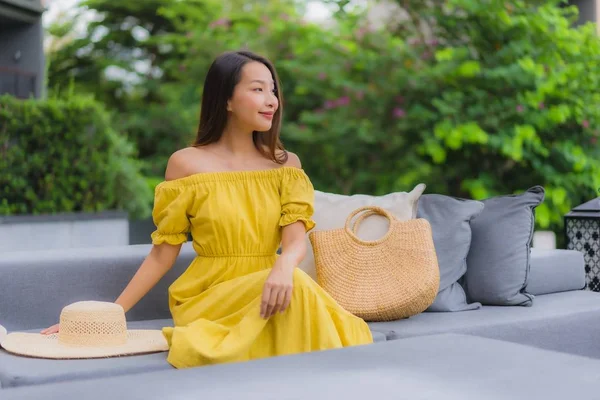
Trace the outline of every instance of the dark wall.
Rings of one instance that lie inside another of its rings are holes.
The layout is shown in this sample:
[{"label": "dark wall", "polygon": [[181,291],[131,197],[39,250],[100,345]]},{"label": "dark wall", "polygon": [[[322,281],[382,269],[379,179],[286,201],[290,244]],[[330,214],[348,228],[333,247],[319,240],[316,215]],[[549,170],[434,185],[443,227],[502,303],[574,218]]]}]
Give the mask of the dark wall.
[{"label": "dark wall", "polygon": [[0,20],[0,94],[8,93],[20,97],[43,97],[43,92],[45,61],[43,46],[43,26],[40,18],[37,22],[31,23],[11,23],[6,20]]},{"label": "dark wall", "polygon": [[596,22],[598,11],[597,9],[599,1],[597,0],[570,0],[569,3],[578,7],[579,11],[579,18],[578,23],[583,24],[587,22]]}]

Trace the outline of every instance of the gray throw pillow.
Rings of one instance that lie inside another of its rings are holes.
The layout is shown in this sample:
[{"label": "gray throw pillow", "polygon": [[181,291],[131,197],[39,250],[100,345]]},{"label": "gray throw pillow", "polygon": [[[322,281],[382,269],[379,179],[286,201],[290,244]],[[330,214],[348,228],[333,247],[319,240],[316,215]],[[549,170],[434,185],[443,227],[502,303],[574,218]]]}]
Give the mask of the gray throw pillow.
[{"label": "gray throw pillow", "polygon": [[520,194],[494,197],[484,200],[484,211],[471,222],[472,236],[471,245],[467,259],[467,269],[463,283],[469,299],[487,305],[514,305],[531,306],[534,296],[526,291],[530,266],[530,248],[535,226],[535,208],[544,201],[545,192],[543,187],[535,186]]},{"label": "gray throw pillow", "polygon": [[434,302],[426,311],[435,312],[463,311],[481,308],[481,303],[467,303],[466,295],[462,287],[457,281],[464,275],[467,270],[466,258],[469,251],[471,240],[471,232],[470,221],[482,212],[484,206],[482,202],[462,199],[436,194],[427,194],[420,197],[418,204],[417,217],[426,219],[430,223],[440,271],[440,284],[438,294]]}]

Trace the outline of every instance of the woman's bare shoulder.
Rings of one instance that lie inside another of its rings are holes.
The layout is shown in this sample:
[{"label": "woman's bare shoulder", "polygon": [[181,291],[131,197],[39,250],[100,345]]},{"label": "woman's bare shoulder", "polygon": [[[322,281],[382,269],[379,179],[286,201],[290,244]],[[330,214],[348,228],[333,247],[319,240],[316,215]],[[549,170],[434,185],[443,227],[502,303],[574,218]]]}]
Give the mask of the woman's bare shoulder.
[{"label": "woman's bare shoulder", "polygon": [[203,150],[195,147],[187,147],[174,152],[169,158],[165,173],[165,180],[169,181],[186,177],[195,173],[195,172],[200,170],[203,158],[202,156]]},{"label": "woman's bare shoulder", "polygon": [[295,153],[288,151],[286,151],[288,156],[288,158],[284,166],[293,167],[297,168],[302,169],[302,166],[300,158]]}]

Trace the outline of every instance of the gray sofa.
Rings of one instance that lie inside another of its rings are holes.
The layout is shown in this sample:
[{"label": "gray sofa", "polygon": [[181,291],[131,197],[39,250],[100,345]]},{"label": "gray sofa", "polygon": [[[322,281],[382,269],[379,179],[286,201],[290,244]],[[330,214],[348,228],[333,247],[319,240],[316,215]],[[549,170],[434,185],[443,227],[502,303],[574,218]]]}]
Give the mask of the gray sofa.
[{"label": "gray sofa", "polygon": [[527,346],[472,336],[443,334],[417,337],[343,349],[192,369],[164,371],[89,380],[81,380],[0,391],[0,398],[8,400],[69,399],[101,400],[108,399],[144,400],[151,399],[214,399],[219,400],[238,399],[303,399],[307,400],[380,398],[416,400],[431,399],[455,400],[538,399],[550,400],[577,399],[597,399],[600,379],[600,361],[594,359],[538,349]]},{"label": "gray sofa", "polygon": [[[205,367],[178,372],[166,363],[166,353],[94,360],[46,360],[14,356],[0,349],[0,398],[64,398],[67,393],[95,393],[101,388],[127,394],[127,398],[163,398],[161,384],[169,386],[168,390],[181,392],[177,398],[190,398],[194,390],[223,399],[249,391],[259,393],[261,388],[281,394],[287,385],[294,386],[295,394],[282,398],[309,398],[323,390],[341,390],[344,383],[349,394],[367,393],[369,387],[381,385],[381,390],[399,390],[400,394],[423,393],[422,397],[407,395],[406,398],[504,398],[511,391],[505,386],[508,381],[519,388],[510,393],[541,395],[547,400],[551,394],[595,394],[600,368],[600,294],[584,290],[584,267],[581,253],[565,250],[543,251],[532,249],[529,291],[536,296],[531,306],[485,306],[475,310],[459,312],[425,312],[405,320],[370,324],[377,344],[316,353],[253,361],[254,368],[245,363]],[[149,244],[124,247],[5,253],[0,260],[0,282],[4,283],[0,292],[0,322],[8,331],[39,330],[56,322],[61,309],[67,304],[81,300],[114,301],[149,252]],[[167,305],[167,287],[187,266],[195,255],[189,243],[184,246],[176,264],[151,292],[126,315],[130,328],[159,328],[172,324]],[[235,384],[215,384],[215,378],[223,373],[236,378]]]}]

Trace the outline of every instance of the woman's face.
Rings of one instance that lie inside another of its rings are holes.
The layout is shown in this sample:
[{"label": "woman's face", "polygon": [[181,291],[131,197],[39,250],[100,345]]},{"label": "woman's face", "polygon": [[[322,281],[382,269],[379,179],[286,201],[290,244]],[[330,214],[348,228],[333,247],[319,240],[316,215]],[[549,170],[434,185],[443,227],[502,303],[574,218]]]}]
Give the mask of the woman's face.
[{"label": "woman's face", "polygon": [[242,67],[241,78],[235,88],[231,99],[228,101],[227,108],[230,114],[230,118],[234,119],[237,125],[248,129],[252,131],[258,131],[262,132],[267,131],[271,128],[273,117],[279,106],[278,100],[275,94],[275,84],[270,70],[263,64],[259,62],[249,62]]}]

